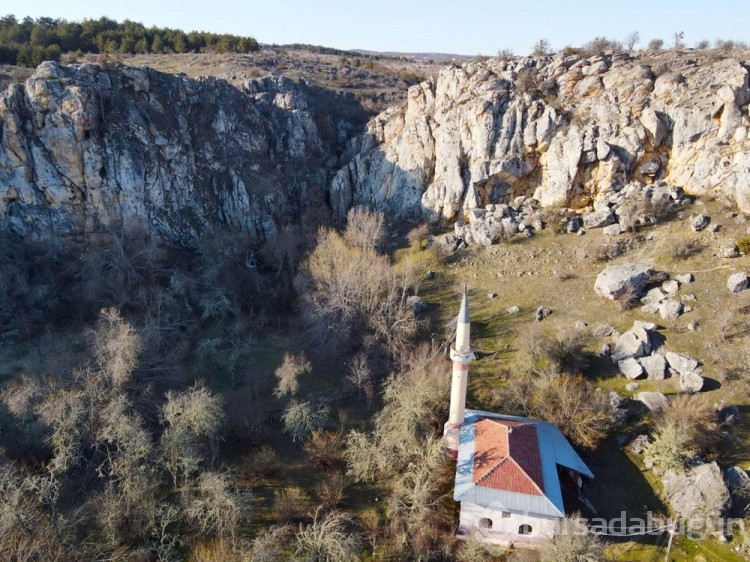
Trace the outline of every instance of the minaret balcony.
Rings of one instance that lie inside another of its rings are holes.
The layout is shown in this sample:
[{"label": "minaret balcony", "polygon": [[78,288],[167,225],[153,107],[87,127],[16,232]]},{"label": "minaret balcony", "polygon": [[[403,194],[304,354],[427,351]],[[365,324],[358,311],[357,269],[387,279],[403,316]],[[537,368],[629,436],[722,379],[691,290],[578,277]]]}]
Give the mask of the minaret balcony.
[{"label": "minaret balcony", "polygon": [[451,346],[450,353],[450,357],[451,361],[463,364],[467,364],[471,362],[475,357],[474,352],[470,349],[467,350],[463,348],[461,350],[457,350]]}]

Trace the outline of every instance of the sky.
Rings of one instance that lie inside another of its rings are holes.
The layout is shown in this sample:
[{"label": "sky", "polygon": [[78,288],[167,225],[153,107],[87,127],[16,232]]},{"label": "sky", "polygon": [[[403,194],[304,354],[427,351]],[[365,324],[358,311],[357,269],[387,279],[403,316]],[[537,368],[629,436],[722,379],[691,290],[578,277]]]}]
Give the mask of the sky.
[{"label": "sky", "polygon": [[622,41],[633,30],[640,34],[642,48],[650,39],[660,38],[670,45],[675,32],[684,32],[684,43],[691,47],[699,41],[720,39],[750,42],[750,0],[631,0],[627,1],[585,0],[368,0],[180,0],[130,0],[126,2],[79,0],[24,0],[1,12],[13,13],[17,18],[46,16],[76,21],[104,16],[120,21],[128,19],[148,25],[252,36],[262,43],[306,43],[344,49],[363,49],[376,51],[429,52],[493,56],[501,49],[509,49],[516,55],[529,54],[539,39],[546,38],[555,50],[569,46],[581,46],[598,35]]}]

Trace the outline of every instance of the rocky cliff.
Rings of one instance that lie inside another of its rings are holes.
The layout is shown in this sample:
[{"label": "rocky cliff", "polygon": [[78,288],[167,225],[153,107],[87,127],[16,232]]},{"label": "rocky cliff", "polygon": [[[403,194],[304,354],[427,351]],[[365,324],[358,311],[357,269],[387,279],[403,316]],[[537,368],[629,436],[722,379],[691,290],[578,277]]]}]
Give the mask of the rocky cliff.
[{"label": "rocky cliff", "polygon": [[436,78],[409,89],[407,102],[391,108],[371,120],[361,135],[362,108],[330,91],[277,77],[248,80],[239,88],[213,78],[194,79],[117,65],[104,68],[91,64],[67,67],[44,62],[25,84],[13,84],[0,95],[0,229],[37,239],[60,237],[78,240],[134,224],[188,246],[212,226],[243,230],[259,241],[273,234],[280,224],[297,219],[306,208],[328,202],[340,218],[354,204],[372,205],[401,218],[454,219],[474,208],[511,201],[523,194],[545,207],[602,208],[624,193],[656,182],[684,189],[688,194],[724,197],[750,213],[749,69],[738,60],[713,53],[671,53],[633,55],[622,53],[591,57],[561,54],[539,58],[494,59],[444,68]]},{"label": "rocky cliff", "polygon": [[336,155],[355,131],[355,124],[316,109],[320,94],[309,96],[304,85],[273,77],[247,81],[241,90],[214,78],[196,79],[115,65],[104,69],[92,64],[69,67],[44,62],[25,84],[13,84],[0,95],[0,230],[7,229],[34,239],[65,238],[76,240],[91,234],[114,232],[135,224],[178,243],[192,244],[201,233],[215,225],[243,230],[259,241],[272,234],[278,225],[297,217],[305,209],[324,202],[331,169],[337,164]]},{"label": "rocky cliff", "polygon": [[645,185],[661,181],[683,188],[688,194],[725,197],[750,213],[750,164],[748,68],[738,60],[699,53],[669,53],[634,56],[618,53],[588,58],[562,54],[548,57],[478,62],[443,69],[437,79],[411,88],[405,106],[389,109],[370,122],[366,133],[351,142],[352,161],[335,176],[331,188],[331,204],[340,215],[353,204],[370,204],[402,216],[421,216],[432,220],[451,219],[488,204],[509,202],[519,195],[533,196],[543,206],[585,208],[609,197],[627,184]]}]

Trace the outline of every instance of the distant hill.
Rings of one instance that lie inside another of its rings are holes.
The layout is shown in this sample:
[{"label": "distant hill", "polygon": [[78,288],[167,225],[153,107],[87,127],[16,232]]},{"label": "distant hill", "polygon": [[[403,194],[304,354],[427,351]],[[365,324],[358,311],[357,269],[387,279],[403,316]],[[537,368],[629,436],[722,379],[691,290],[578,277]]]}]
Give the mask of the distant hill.
[{"label": "distant hill", "polygon": [[429,61],[438,62],[453,61],[461,63],[474,59],[474,56],[445,53],[419,53],[397,52],[389,51],[385,52],[371,51],[360,49],[353,49],[352,51],[363,55],[372,56],[378,56],[398,58],[407,58],[419,61]]}]

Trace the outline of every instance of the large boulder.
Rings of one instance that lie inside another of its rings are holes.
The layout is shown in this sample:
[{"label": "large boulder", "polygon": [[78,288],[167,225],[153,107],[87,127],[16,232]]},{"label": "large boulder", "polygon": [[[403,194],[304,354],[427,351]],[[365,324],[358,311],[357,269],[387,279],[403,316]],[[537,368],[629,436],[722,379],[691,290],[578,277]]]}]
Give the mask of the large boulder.
[{"label": "large boulder", "polygon": [[631,357],[618,362],[618,367],[620,371],[627,379],[634,380],[640,377],[643,373],[643,369],[640,363],[636,359]]},{"label": "large boulder", "polygon": [[672,352],[666,352],[665,356],[670,368],[680,374],[694,372],[698,366],[698,361],[689,357]]},{"label": "large boulder", "polygon": [[730,275],[727,282],[727,288],[732,292],[740,292],[746,290],[748,287],[748,275],[744,272],[740,272]]},{"label": "large boulder", "polygon": [[615,217],[607,207],[593,212],[583,215],[583,221],[585,228],[589,229],[596,228],[601,228],[615,223]]},{"label": "large boulder", "polygon": [[663,410],[669,406],[669,400],[663,393],[657,392],[640,392],[634,395],[633,399],[642,403],[643,403],[648,410],[654,412]]},{"label": "large boulder", "polygon": [[611,352],[611,359],[613,363],[618,363],[626,359],[642,357],[645,353],[645,344],[634,332],[629,331],[622,334],[615,340],[614,347]]},{"label": "large boulder", "polygon": [[682,302],[672,299],[668,299],[659,304],[659,313],[662,319],[667,320],[673,320],[678,318],[684,311],[684,306]]},{"label": "large boulder", "polygon": [[626,264],[613,265],[609,266],[605,269],[597,276],[594,287],[596,293],[600,296],[614,300],[621,296],[627,292],[631,292],[637,295],[641,293],[648,282],[653,272],[651,267],[642,263],[624,263]]},{"label": "large boulder", "polygon": [[695,372],[680,373],[680,387],[683,391],[691,393],[699,392],[703,388],[704,380],[702,376]]},{"label": "large boulder", "polygon": [[695,517],[699,518],[712,517],[722,514],[731,504],[730,495],[719,468],[715,461],[690,468],[684,473],[669,471],[662,476],[664,491],[671,507],[678,515],[687,519]]},{"label": "large boulder", "polygon": [[657,381],[664,380],[666,368],[666,360],[663,354],[656,353],[647,357],[640,358],[638,361],[645,372],[649,380]]}]

